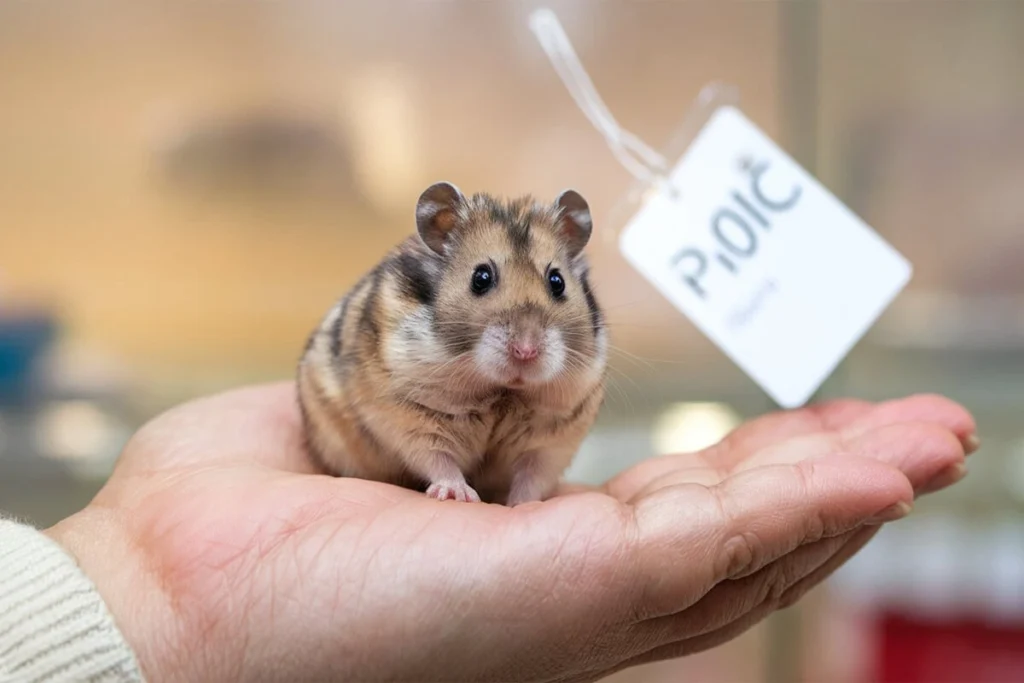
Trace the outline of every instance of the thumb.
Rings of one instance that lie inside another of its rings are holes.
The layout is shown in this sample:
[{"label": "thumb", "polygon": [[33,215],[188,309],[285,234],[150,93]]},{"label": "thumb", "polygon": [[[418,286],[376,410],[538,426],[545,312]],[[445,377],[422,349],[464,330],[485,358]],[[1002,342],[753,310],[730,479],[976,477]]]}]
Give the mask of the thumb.
[{"label": "thumb", "polygon": [[636,502],[636,554],[640,581],[644,587],[633,612],[643,620],[685,610],[721,581],[748,575],[807,543],[842,534],[863,524],[888,522],[908,514],[913,498],[913,488],[901,470],[873,459],[850,456],[840,456],[802,461],[796,464],[767,466],[734,474],[713,487],[685,484],[662,488]]}]

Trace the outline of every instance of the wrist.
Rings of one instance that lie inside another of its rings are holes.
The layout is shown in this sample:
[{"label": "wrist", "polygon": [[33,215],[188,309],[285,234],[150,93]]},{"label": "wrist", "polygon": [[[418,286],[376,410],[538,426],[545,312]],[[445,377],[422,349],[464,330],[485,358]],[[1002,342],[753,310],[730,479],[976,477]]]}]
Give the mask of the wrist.
[{"label": "wrist", "polygon": [[0,670],[0,678],[7,680],[41,681],[55,678],[104,682],[138,682],[143,681],[135,654],[123,637],[98,590],[71,555],[49,536],[28,525],[0,518]]},{"label": "wrist", "polygon": [[139,551],[134,548],[128,535],[112,513],[100,509],[88,507],[42,532],[64,550],[73,560],[98,593],[125,643],[132,651],[144,677],[151,681],[172,680],[184,670],[174,666],[179,649],[170,606],[157,581],[147,569]]}]

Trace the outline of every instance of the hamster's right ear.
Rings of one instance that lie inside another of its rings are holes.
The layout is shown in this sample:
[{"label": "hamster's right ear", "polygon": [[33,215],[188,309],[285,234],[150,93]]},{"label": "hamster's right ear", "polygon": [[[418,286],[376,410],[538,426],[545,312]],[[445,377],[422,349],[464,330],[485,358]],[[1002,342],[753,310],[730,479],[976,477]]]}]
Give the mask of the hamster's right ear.
[{"label": "hamster's right ear", "polygon": [[443,254],[445,241],[456,224],[460,208],[466,201],[460,190],[449,182],[438,182],[426,189],[419,198],[416,210],[417,229],[422,240],[430,249],[439,254]]}]

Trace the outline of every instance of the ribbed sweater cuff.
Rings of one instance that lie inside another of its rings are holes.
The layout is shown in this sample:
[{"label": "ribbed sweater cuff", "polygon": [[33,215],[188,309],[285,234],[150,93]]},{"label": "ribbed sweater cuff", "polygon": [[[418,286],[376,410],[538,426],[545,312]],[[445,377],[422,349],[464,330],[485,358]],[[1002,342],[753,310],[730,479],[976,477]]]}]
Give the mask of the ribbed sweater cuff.
[{"label": "ribbed sweater cuff", "polygon": [[48,537],[34,528],[0,518],[0,681],[35,683],[63,681],[93,681],[99,683],[142,682],[143,678],[134,655],[122,636],[94,585],[79,568],[73,558]]}]

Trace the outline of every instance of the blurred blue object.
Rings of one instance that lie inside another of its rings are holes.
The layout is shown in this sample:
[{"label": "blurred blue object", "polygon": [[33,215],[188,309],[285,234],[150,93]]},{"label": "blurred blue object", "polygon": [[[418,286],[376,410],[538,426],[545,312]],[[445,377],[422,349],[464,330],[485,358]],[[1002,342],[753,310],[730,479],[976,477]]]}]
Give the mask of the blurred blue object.
[{"label": "blurred blue object", "polygon": [[0,308],[0,403],[24,403],[30,401],[37,388],[35,370],[38,361],[51,346],[56,336],[58,325],[54,316],[44,312],[5,311]]}]

